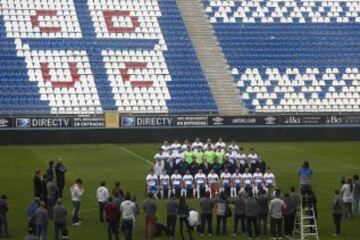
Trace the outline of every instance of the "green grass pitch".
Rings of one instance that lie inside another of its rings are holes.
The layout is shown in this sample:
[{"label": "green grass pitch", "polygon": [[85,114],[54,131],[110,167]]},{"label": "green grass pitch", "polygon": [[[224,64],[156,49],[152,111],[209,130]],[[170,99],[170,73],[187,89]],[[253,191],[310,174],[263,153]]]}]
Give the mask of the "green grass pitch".
[{"label": "green grass pitch", "polygon": [[[32,177],[35,169],[39,168],[45,170],[50,159],[61,157],[68,168],[66,179],[65,203],[71,213],[70,197],[68,186],[76,177],[81,177],[84,181],[83,185],[86,191],[82,201],[81,212],[83,223],[80,227],[75,228],[69,224],[71,239],[78,240],[99,240],[106,239],[106,225],[98,225],[98,218],[97,203],[95,197],[96,188],[101,180],[105,180],[110,190],[115,181],[121,181],[124,189],[137,195],[140,204],[144,197],[144,179],[151,166],[144,159],[152,160],[154,153],[160,144],[102,144],[98,145],[61,145],[39,146],[0,146],[0,193],[7,193],[10,208],[9,215],[9,225],[12,239],[24,239],[26,227],[26,209],[33,197]],[[251,147],[255,147],[259,154],[262,155],[277,177],[277,181],[283,191],[287,191],[290,185],[295,185],[298,189],[298,178],[296,174],[297,169],[303,160],[309,160],[314,171],[313,184],[318,200],[320,239],[337,239],[331,235],[334,230],[331,215],[331,203],[333,190],[339,187],[340,176],[349,176],[360,172],[360,142],[277,142],[275,143],[245,143],[241,145],[247,150]],[[343,240],[355,240],[360,238],[360,217],[352,220],[348,220],[343,223],[343,235],[336,238]],[[141,214],[137,220],[137,230],[136,239],[143,239],[143,215]],[[158,201],[158,217],[161,223],[165,222],[164,201]],[[232,218],[228,224],[228,237],[216,238],[217,239],[234,239],[229,235],[232,224]],[[194,208],[198,208],[198,200],[188,201]],[[53,224],[49,225],[49,239],[52,239]],[[195,234],[195,239],[202,239],[199,235]],[[141,156],[135,156],[131,151]]]}]

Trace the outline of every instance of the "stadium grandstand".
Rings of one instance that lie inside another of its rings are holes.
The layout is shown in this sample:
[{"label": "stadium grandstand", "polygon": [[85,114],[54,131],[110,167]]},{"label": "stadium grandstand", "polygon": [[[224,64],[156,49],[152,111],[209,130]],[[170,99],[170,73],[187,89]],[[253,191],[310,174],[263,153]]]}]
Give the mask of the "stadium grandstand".
[{"label": "stadium grandstand", "polygon": [[[208,239],[214,234],[220,240],[249,238],[264,239],[302,239],[329,239],[354,240],[359,236],[360,196],[359,168],[360,110],[360,0],[0,0],[0,238],[42,240],[47,238],[86,240],[118,239],[119,232],[127,239],[183,239],[183,223],[187,228],[190,239]],[[252,206],[253,211],[243,212],[242,203]],[[182,229],[170,228],[178,218]],[[260,197],[265,214],[258,214]],[[210,226],[217,220],[217,227],[213,234]],[[209,222],[206,237],[204,233],[205,219]],[[203,201],[210,209],[204,209]]]}]

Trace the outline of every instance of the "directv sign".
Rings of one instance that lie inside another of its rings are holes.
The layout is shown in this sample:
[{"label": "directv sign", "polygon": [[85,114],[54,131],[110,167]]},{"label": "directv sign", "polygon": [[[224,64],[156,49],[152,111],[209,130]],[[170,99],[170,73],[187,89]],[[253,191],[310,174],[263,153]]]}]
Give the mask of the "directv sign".
[{"label": "directv sign", "polygon": [[65,128],[72,127],[72,118],[64,117],[59,117],[55,118],[16,118],[15,122],[16,128]]},{"label": "directv sign", "polygon": [[127,116],[121,118],[121,126],[124,127],[155,127],[174,126],[175,124],[175,118],[173,117],[163,117],[159,116],[155,117],[149,116],[150,117],[145,116],[139,117],[133,117]]}]

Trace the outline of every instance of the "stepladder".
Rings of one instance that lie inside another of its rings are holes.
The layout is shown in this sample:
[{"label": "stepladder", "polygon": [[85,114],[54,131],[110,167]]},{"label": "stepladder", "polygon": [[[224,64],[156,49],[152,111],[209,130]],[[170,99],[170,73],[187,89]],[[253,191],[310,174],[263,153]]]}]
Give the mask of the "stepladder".
[{"label": "stepladder", "polygon": [[301,200],[297,209],[297,210],[294,227],[293,235],[293,239],[303,240],[308,239],[314,239],[319,240],[319,236],[317,222],[316,213],[313,204],[308,202],[304,202]]}]

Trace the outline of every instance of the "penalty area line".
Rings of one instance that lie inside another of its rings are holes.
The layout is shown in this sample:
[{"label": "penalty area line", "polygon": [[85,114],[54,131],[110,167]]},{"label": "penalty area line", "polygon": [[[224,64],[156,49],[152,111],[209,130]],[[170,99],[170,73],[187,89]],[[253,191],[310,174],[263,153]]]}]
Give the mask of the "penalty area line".
[{"label": "penalty area line", "polygon": [[137,158],[142,160],[152,166],[154,165],[153,162],[152,162],[140,155],[124,147],[121,147],[120,145],[120,149],[125,152],[133,156],[137,157]]}]

